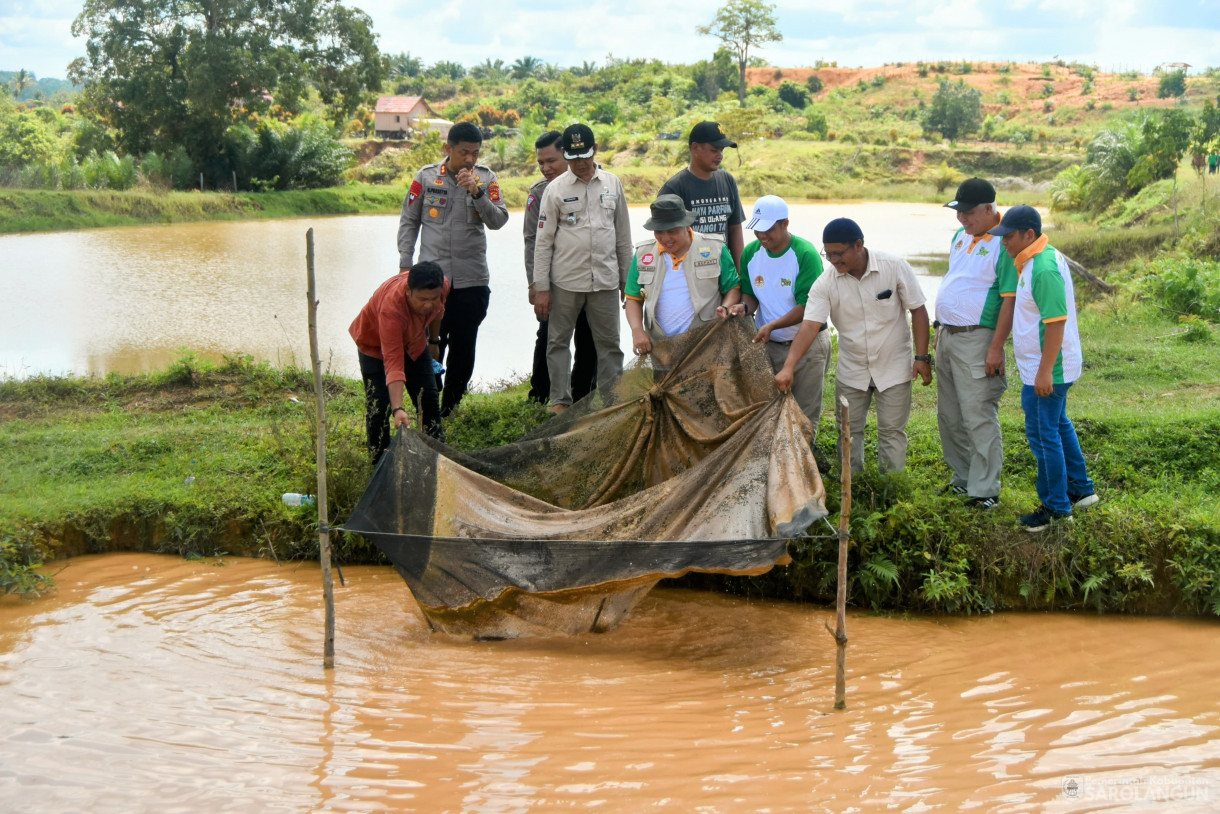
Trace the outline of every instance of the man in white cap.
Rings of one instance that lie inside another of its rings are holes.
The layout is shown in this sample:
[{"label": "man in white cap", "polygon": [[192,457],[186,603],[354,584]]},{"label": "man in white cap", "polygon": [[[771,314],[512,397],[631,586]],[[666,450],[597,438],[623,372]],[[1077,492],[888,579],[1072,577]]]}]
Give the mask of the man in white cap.
[{"label": "man in white cap", "polygon": [[951,241],[948,271],[939,288],[936,301],[937,418],[944,457],[953,474],[945,491],[964,496],[968,505],[985,510],[995,508],[999,501],[1003,452],[998,407],[1007,386],[1003,351],[1012,326],[1018,275],[1012,259],[989,230],[1000,224],[994,187],[983,178],[969,178],[960,185],[954,199],[944,206],[955,210],[960,227]]},{"label": "man in white cap", "polygon": [[622,371],[623,354],[619,344],[621,294],[633,254],[626,198],[619,178],[601,168],[595,163],[596,143],[592,130],[585,124],[573,124],[562,133],[562,149],[569,171],[552,180],[543,193],[536,236],[533,279],[535,315],[540,320],[549,320],[547,361],[551,384],[548,412],[559,415],[572,404],[570,345],[578,316],[584,308],[593,337],[597,358],[597,388],[606,404],[612,401],[613,384]]},{"label": "man in white cap", "polygon": [[653,341],[678,334],[715,319],[744,313],[738,276],[732,257],[720,236],[697,233],[691,228],[696,218],[677,195],[663,194],[650,206],[650,217],[643,226],[654,233],[654,239],[637,244],[625,287],[627,321],[632,328],[633,350],[638,356],[651,352]]},{"label": "man in white cap", "polygon": [[[756,240],[745,247],[741,256],[741,291],[747,314],[756,314],[757,332],[753,341],[763,342],[774,371],[778,373],[784,366],[790,347],[802,321],[810,288],[824,270],[820,254],[812,243],[789,232],[788,206],[782,198],[768,194],[756,202],[746,228],[753,231]],[[803,413],[811,421],[816,441],[822,405],[825,376],[829,366],[831,347],[829,333],[822,330],[796,364],[791,391]]]}]

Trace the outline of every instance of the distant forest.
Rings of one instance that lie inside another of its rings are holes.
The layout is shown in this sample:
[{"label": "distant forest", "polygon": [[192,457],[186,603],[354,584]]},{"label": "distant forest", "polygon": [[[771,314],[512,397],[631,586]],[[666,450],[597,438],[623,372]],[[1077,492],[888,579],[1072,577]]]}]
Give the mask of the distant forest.
[{"label": "distant forest", "polygon": [[[15,99],[21,101],[38,98],[48,98],[61,91],[72,93],[80,92],[80,88],[69,81],[64,79],[48,78],[41,78],[35,77],[36,80],[34,84],[24,89],[21,94],[15,95]],[[0,70],[0,85],[11,87],[11,82],[16,75],[18,71],[10,71]]]}]

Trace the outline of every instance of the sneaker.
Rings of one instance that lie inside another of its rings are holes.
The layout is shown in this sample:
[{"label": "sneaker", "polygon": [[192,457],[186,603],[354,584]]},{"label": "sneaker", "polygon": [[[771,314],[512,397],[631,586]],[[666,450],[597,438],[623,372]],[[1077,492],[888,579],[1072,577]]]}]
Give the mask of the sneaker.
[{"label": "sneaker", "polygon": [[972,497],[966,500],[965,505],[981,510],[989,510],[998,507],[999,503],[999,496],[993,496],[991,497]]},{"label": "sneaker", "polygon": [[963,487],[957,486],[951,483],[942,488],[938,493],[940,495],[967,496],[968,494],[967,490]]},{"label": "sneaker", "polygon": [[1040,505],[1034,512],[1020,517],[1019,522],[1024,530],[1031,533],[1041,532],[1055,522],[1073,522],[1072,514],[1068,513],[1057,513],[1044,506]]},{"label": "sneaker", "polygon": [[1086,495],[1072,494],[1068,495],[1069,500],[1074,508],[1085,508],[1097,504],[1100,500],[1098,495],[1094,492]]}]

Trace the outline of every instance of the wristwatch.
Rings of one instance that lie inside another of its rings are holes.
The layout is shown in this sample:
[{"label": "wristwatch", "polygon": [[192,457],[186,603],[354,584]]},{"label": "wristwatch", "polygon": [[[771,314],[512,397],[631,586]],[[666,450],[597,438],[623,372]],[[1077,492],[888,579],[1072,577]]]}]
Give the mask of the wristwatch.
[{"label": "wristwatch", "polygon": [[929,354],[921,355],[917,354],[913,357],[915,361],[919,361],[926,362],[930,364],[932,363],[932,356]]}]

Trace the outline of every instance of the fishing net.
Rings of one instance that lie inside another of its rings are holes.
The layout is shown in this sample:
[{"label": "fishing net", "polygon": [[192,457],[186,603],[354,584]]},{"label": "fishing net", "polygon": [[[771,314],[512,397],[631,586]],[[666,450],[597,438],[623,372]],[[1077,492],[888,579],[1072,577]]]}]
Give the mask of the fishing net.
[{"label": "fishing net", "polygon": [[608,400],[595,392],[518,443],[471,453],[461,453],[414,431],[398,433],[344,529],[370,537],[392,561],[435,629],[484,638],[573,634],[613,629],[658,580],[691,572],[758,574],[787,561],[786,542],[826,515],[823,485],[810,447],[811,427],[792,397],[775,391],[771,366],[748,321],[736,318],[716,322],[657,344],[651,356],[627,369]]}]

